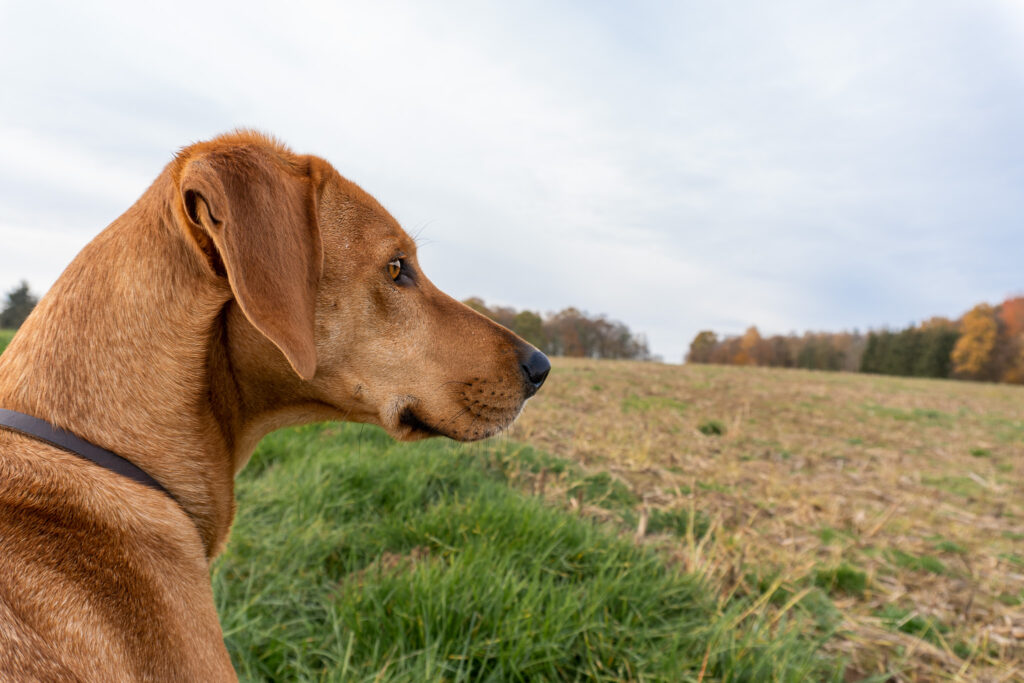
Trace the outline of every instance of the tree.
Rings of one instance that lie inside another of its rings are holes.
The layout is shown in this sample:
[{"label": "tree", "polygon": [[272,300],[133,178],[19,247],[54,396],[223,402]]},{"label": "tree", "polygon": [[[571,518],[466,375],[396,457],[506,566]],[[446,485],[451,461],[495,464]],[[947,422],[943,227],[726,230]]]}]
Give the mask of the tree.
[{"label": "tree", "polygon": [[520,311],[512,307],[498,306],[489,307],[483,300],[473,297],[462,302],[501,325],[511,330],[549,355],[597,358],[620,358],[642,360],[653,360],[646,338],[640,334],[633,334],[625,324],[600,315],[595,317],[572,307],[544,316],[529,310]]},{"label": "tree", "polygon": [[740,365],[760,365],[760,361],[764,354],[761,349],[762,343],[762,339],[756,326],[751,326],[740,339],[740,349],[733,360],[733,364]]},{"label": "tree", "polygon": [[795,355],[795,366],[808,369],[837,371],[842,368],[844,357],[842,351],[835,346],[835,335],[824,333],[816,333],[806,332],[801,340]]},{"label": "tree", "polygon": [[718,345],[718,340],[717,335],[712,331],[706,330],[698,333],[690,345],[688,353],[685,358],[686,362],[701,363],[711,363],[712,355]]},{"label": "tree", "polygon": [[880,333],[869,331],[865,348],[861,360],[859,371],[863,373],[880,373],[880,368],[879,358],[882,343]]},{"label": "tree", "polygon": [[998,316],[1005,327],[1007,335],[1011,337],[1017,337],[1024,334],[1024,296],[1020,296],[1008,299],[999,306]]},{"label": "tree", "polygon": [[543,320],[538,314],[532,311],[525,310],[516,314],[513,320],[512,330],[525,340],[538,348],[544,348],[546,341],[543,331]]},{"label": "tree", "polygon": [[484,301],[478,297],[472,297],[461,302],[474,310],[486,316],[494,318],[490,310],[486,305]]},{"label": "tree", "polygon": [[790,368],[794,366],[793,337],[784,337],[780,335],[774,335],[766,342],[770,345],[770,354],[773,366]]},{"label": "tree", "polygon": [[961,321],[961,335],[954,347],[951,355],[954,375],[972,379],[993,379],[991,366],[999,329],[994,309],[989,304],[979,304],[966,314]]},{"label": "tree", "polygon": [[943,378],[951,376],[951,354],[960,336],[955,324],[947,319],[939,317],[934,317],[922,323],[920,327],[921,341],[921,351],[914,364],[914,374],[918,376]]},{"label": "tree", "polygon": [[867,339],[855,329],[853,332],[842,332],[834,336],[834,344],[842,359],[842,363],[839,369],[843,371],[854,372],[859,370],[867,342]]},{"label": "tree", "polygon": [[5,306],[0,313],[0,328],[18,329],[38,303],[38,298],[31,293],[27,282],[23,280],[18,286],[7,293]]},{"label": "tree", "polygon": [[997,313],[1000,325],[1000,332],[996,351],[999,379],[1005,382],[1017,384],[1024,384],[1024,297],[1019,296],[1005,300],[998,308]]}]

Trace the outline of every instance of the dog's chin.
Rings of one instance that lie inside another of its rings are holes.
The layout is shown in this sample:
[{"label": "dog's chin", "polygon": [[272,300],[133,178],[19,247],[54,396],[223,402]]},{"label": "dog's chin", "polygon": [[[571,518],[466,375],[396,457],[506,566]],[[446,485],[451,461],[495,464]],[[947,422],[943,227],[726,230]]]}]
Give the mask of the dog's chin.
[{"label": "dog's chin", "polygon": [[467,426],[460,423],[464,420],[448,420],[439,425],[420,415],[412,406],[407,406],[399,413],[397,424],[388,430],[397,441],[416,441],[437,436],[442,436],[460,442],[472,442],[482,440],[499,434],[512,424],[519,411],[509,415],[507,418],[482,424],[478,419],[470,418]]}]

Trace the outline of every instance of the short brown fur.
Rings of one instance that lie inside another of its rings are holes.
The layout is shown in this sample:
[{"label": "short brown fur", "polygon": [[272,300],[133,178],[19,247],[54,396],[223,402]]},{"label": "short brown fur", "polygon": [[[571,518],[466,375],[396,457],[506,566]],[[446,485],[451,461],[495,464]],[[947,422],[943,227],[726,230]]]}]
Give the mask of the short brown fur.
[{"label": "short brown fur", "polygon": [[[235,676],[221,634],[208,577],[209,562],[225,547],[234,512],[233,480],[262,436],[277,428],[318,420],[349,420],[378,424],[400,440],[441,434],[459,440],[484,439],[511,424],[530,393],[524,384],[520,359],[534,350],[519,338],[438,291],[417,267],[415,244],[376,201],[318,157],[297,155],[270,137],[241,130],[183,150],[133,206],[84,248],[43,299],[0,358],[0,407],[35,415],[128,459],[157,479],[179,501],[24,435],[0,429],[0,681],[234,680]],[[404,279],[392,281],[386,264],[401,257]]]}]

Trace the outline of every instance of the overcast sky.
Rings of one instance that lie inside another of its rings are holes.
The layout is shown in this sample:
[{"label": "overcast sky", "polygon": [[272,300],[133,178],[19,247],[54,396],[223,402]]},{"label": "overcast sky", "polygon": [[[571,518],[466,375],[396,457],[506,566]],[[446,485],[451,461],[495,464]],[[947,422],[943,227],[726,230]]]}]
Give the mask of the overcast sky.
[{"label": "overcast sky", "polygon": [[955,317],[976,303],[1024,290],[1024,3],[980,0],[749,2],[479,2],[257,3],[58,3],[0,1],[0,290],[7,291],[24,278],[39,292],[48,288],[79,249],[137,198],[181,146],[244,125],[276,134],[298,152],[319,154],[379,199],[421,242],[421,261],[428,276],[452,295],[550,312],[571,305],[620,320],[649,337],[653,351],[676,363],[700,328],[736,334],[754,323],[765,333],[904,325],[937,313]]}]

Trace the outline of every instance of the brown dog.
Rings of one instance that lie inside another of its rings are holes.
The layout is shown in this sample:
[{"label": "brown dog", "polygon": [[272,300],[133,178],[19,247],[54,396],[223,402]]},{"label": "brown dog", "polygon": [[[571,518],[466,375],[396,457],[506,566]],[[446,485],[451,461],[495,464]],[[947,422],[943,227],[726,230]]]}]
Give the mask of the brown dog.
[{"label": "brown dog", "polygon": [[131,208],[89,244],[64,272],[0,357],[0,407],[38,417],[133,462],[167,489],[169,496],[28,436],[0,428],[0,679],[21,681],[230,680],[235,677],[221,634],[209,583],[209,563],[225,545],[234,513],[233,479],[261,438],[273,429],[322,419],[376,423],[400,440],[439,435],[465,441],[487,437],[507,427],[545,378],[550,365],[544,356],[516,336],[437,290],[418,268],[415,244],[377,202],[318,157],[295,155],[271,138],[243,131],[184,149]]}]

